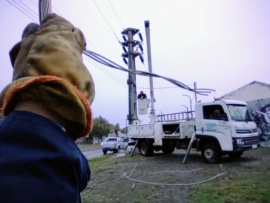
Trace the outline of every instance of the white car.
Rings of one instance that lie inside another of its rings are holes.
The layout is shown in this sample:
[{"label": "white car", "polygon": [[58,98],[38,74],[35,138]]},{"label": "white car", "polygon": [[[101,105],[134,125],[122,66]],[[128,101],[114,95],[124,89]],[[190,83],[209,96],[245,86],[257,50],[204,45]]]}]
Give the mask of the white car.
[{"label": "white car", "polygon": [[101,143],[103,154],[106,154],[108,150],[109,151],[114,151],[112,152],[117,153],[121,150],[126,150],[127,148],[127,144],[122,137],[108,137],[105,141]]}]

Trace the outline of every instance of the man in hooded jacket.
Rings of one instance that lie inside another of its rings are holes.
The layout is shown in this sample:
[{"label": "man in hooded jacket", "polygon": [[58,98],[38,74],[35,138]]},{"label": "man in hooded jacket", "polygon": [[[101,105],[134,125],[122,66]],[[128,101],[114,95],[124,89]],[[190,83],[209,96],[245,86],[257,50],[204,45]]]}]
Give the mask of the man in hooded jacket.
[{"label": "man in hooded jacket", "polygon": [[13,75],[12,82],[6,86],[0,95],[0,113],[3,117],[0,122],[0,202],[7,202],[76,202],[80,201],[80,192],[85,189],[90,178],[90,169],[88,161],[74,142],[80,138],[89,134],[92,127],[92,114],[90,106],[94,98],[94,83],[90,73],[83,63],[82,54],[86,45],[84,36],[81,30],[75,27],[67,20],[55,14],[49,14],[39,25],[32,23],[27,26],[23,32],[22,40],[13,47],[10,52],[10,57],[13,68]]}]

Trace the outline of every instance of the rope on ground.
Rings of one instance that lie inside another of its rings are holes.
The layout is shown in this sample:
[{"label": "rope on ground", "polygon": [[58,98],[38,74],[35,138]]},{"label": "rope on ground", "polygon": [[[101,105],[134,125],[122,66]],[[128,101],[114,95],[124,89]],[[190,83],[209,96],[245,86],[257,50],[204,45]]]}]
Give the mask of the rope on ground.
[{"label": "rope on ground", "polygon": [[[131,178],[131,176],[137,166],[137,162],[128,177],[125,172],[123,176],[129,180],[136,182],[148,184],[154,185],[165,186],[186,186],[200,184],[210,181],[220,176],[227,174],[227,171],[224,170],[221,164],[220,163],[220,167],[223,172],[205,180],[200,181],[192,183],[174,183],[176,184],[162,183],[154,182],[144,181],[136,179]],[[201,169],[196,169],[188,171],[171,171],[172,173],[181,172],[191,172],[196,171],[202,169],[200,168]],[[162,171],[158,172],[151,173],[149,174],[160,173],[165,172],[163,173],[167,173],[170,171]]]},{"label": "rope on ground", "polygon": [[51,0],[39,0],[39,18],[40,24],[44,18],[49,14],[53,12],[52,11]]}]

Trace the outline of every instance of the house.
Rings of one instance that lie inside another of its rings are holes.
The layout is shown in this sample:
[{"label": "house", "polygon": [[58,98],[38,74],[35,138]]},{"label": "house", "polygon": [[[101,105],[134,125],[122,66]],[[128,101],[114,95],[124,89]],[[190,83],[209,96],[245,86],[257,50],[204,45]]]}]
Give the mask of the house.
[{"label": "house", "polygon": [[222,96],[221,98],[226,99],[232,99],[246,101],[246,102],[253,101],[257,100],[262,99],[270,98],[270,84],[263,83],[263,82],[254,81],[250,83],[233,91]]}]

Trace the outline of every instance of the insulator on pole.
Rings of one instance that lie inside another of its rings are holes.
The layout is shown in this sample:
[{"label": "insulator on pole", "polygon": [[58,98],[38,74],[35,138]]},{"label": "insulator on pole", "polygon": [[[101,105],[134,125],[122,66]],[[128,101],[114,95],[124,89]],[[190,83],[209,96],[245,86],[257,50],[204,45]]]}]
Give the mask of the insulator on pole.
[{"label": "insulator on pole", "polygon": [[126,41],[127,40],[125,36],[123,34],[122,36],[123,40]]},{"label": "insulator on pole", "polygon": [[142,53],[143,53],[144,50],[143,49],[142,45],[140,44],[139,43],[139,47]]},{"label": "insulator on pole", "polygon": [[123,58],[124,63],[127,65],[128,65],[126,58]]},{"label": "insulator on pole", "polygon": [[142,63],[144,64],[144,59],[142,55],[139,56]]},{"label": "insulator on pole", "polygon": [[139,33],[139,37],[142,43],[143,40],[143,38],[141,34],[142,33]]},{"label": "insulator on pole", "polygon": [[122,47],[124,52],[126,53],[127,51],[125,47],[124,46]]}]

